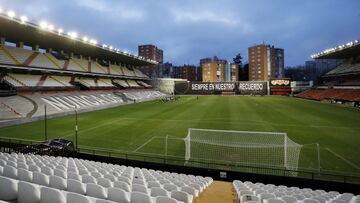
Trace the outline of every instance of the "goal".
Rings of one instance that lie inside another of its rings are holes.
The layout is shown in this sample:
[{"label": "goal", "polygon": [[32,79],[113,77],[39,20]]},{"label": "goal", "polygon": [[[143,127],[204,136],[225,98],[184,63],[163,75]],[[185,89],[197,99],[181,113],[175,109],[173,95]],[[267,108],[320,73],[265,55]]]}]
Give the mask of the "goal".
[{"label": "goal", "polygon": [[275,166],[285,168],[291,170],[297,170],[298,166],[299,157],[302,146],[288,138],[287,133],[269,132],[239,131],[223,130],[198,129],[189,128],[187,137],[184,138],[185,144],[185,160],[189,161],[228,162],[234,164],[242,164],[260,166]]}]

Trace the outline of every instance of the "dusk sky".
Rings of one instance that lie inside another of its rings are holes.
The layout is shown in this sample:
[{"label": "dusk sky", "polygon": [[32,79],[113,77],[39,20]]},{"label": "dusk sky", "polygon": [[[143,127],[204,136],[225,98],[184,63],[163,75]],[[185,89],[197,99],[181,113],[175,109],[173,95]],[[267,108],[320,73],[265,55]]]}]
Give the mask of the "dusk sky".
[{"label": "dusk sky", "polygon": [[255,44],[266,43],[285,49],[285,66],[293,66],[303,64],[305,60],[309,60],[311,54],[360,38],[360,0],[175,0],[56,0],[0,0],[0,7],[4,10],[12,10],[19,15],[26,15],[31,22],[38,23],[43,20],[53,24],[57,28],[61,27],[66,31],[76,31],[81,36],[86,36],[97,39],[101,44],[107,44],[137,54],[137,45],[142,44],[153,44],[164,50],[164,60],[176,65],[189,64],[198,64],[200,58],[216,56],[230,60],[238,53],[241,53],[247,62],[247,48]]}]

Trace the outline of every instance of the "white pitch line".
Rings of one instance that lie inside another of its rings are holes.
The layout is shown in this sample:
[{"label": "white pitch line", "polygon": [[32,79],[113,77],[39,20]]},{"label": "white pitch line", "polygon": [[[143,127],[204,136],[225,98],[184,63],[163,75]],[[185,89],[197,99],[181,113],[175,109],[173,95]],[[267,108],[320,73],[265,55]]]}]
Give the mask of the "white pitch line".
[{"label": "white pitch line", "polygon": [[158,137],[154,136],[140,146],[136,149],[132,152],[136,152],[143,147],[149,143],[154,139]]},{"label": "white pitch line", "polygon": [[328,148],[324,148],[326,149],[330,152],[336,156],[341,159],[348,164],[357,169],[360,169],[360,167],[348,160],[343,157],[335,152]]}]

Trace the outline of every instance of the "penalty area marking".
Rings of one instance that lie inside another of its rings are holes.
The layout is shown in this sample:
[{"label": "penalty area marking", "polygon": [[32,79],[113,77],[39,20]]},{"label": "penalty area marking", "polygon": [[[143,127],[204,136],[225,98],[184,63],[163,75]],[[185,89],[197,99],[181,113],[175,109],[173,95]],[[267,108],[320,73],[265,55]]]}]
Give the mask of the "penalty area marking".
[{"label": "penalty area marking", "polygon": [[154,136],[152,137],[140,146],[133,151],[134,152],[136,152],[145,146],[149,143],[154,139],[158,138],[160,137]]},{"label": "penalty area marking", "polygon": [[355,164],[352,162],[346,159],[332,150],[328,148],[324,148],[327,150],[331,153],[333,154],[348,164],[353,167],[357,169],[360,169],[360,167]]}]

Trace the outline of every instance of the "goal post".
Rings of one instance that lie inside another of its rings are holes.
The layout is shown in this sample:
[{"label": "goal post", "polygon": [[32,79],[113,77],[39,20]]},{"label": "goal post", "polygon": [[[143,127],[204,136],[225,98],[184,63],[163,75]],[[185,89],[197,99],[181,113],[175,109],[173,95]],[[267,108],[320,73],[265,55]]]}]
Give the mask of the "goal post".
[{"label": "goal post", "polygon": [[283,167],[290,170],[297,170],[300,153],[302,146],[288,138],[287,133],[275,132],[238,131],[230,130],[219,130],[203,129],[189,128],[187,136],[184,138],[185,146],[185,161],[194,160],[221,161],[230,162],[236,164],[243,164],[259,166],[272,166]]}]

